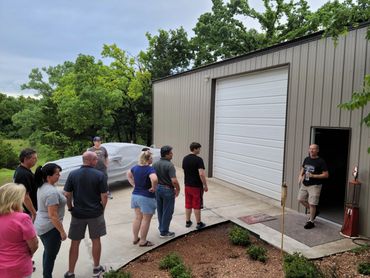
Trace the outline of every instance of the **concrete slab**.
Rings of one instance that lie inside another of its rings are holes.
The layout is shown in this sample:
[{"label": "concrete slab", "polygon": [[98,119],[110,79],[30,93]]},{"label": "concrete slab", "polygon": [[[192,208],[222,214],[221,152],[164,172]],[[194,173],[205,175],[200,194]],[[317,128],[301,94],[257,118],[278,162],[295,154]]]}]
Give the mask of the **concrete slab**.
[{"label": "concrete slab", "polygon": [[[281,214],[280,202],[268,198],[231,185],[215,179],[209,179],[209,192],[204,194],[205,208],[202,212],[202,220],[209,225],[215,224],[230,220],[246,228],[257,235],[263,240],[278,248],[281,247],[282,234],[278,231],[272,229],[261,223],[249,225],[237,218],[251,214],[263,213],[274,216]],[[140,247],[132,244],[131,224],[134,214],[130,206],[130,201],[132,188],[126,184],[120,184],[111,189],[114,197],[108,204],[105,214],[107,225],[107,235],[102,238],[102,252],[101,263],[109,269],[117,269],[144,253],[170,240],[159,238],[157,216],[153,217],[148,237],[156,245],[152,247]],[[284,235],[283,248],[287,253],[299,252],[309,258],[316,258],[351,249],[357,246],[349,239],[344,239],[313,247],[309,247],[298,241]],[[91,243],[87,235],[85,240],[81,242],[80,253],[76,268],[76,277],[92,277]],[[176,201],[175,210],[171,224],[171,231],[175,232],[178,237],[196,229],[194,224],[190,229],[185,227],[184,195],[182,191]],[[54,270],[54,277],[62,277],[68,266],[68,253],[70,241],[66,240],[62,245],[60,252],[57,258]],[[43,247],[40,241],[40,246],[34,257],[37,269],[33,277],[42,277],[42,259]],[[67,231],[70,223],[70,216],[67,212],[63,223]],[[181,185],[183,185],[183,172],[178,168],[178,177]],[[285,212],[295,212],[287,208]]]}]

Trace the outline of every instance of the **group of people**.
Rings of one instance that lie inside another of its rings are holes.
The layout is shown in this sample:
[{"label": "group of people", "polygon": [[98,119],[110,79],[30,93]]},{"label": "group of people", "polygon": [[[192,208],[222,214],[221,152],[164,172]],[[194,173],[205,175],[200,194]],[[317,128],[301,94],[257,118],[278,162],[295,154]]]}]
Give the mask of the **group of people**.
[{"label": "group of people", "polygon": [[[83,153],[82,158],[83,165],[70,173],[62,191],[56,187],[62,168],[53,162],[37,167],[34,175],[31,169],[37,164],[37,154],[35,150],[29,148],[22,150],[19,156],[20,164],[15,171],[13,178],[13,183],[8,183],[0,187],[0,278],[20,278],[31,277],[34,270],[32,256],[38,248],[38,236],[44,247],[42,263],[44,278],[52,277],[55,261],[60,249],[62,241],[66,240],[67,234],[63,226],[66,205],[71,215],[71,221],[68,233],[70,242],[68,271],[64,274],[64,278],[74,278],[75,267],[78,259],[80,242],[84,238],[87,226],[92,244],[93,272],[93,277],[98,277],[106,270],[100,265],[101,247],[100,238],[106,234],[106,226],[104,216],[104,211],[108,201],[109,192],[107,178],[108,153],[104,147],[100,146],[101,142],[100,136],[93,139],[94,146]],[[173,156],[172,147],[164,145],[161,149],[161,159],[153,164],[150,148],[144,148],[140,154],[138,164],[128,171],[127,178],[134,187],[132,194],[131,206],[135,211],[135,216],[133,224],[133,243],[141,247],[152,246],[153,242],[146,240],[152,216],[158,209],[159,230],[161,239],[176,236],[169,229],[175,205],[175,198],[180,194],[180,186],[176,176],[176,170],[171,161]],[[204,228],[205,224],[201,222],[200,213],[203,192],[208,190],[204,169],[204,162],[198,155],[202,146],[198,143],[192,143],[190,147],[191,153],[184,158],[183,165],[185,176],[186,227],[190,227],[192,223],[190,219],[193,208],[198,229]]]},{"label": "group of people", "polygon": [[[179,182],[176,176],[176,171],[175,167],[171,161],[173,157],[173,147],[166,145],[160,148],[161,159],[153,164],[153,155],[148,148],[144,148],[140,155],[138,164],[128,171],[127,177],[130,184],[134,187],[131,200],[131,207],[135,212],[135,216],[132,229],[133,233],[133,244],[138,244],[140,247],[153,246],[153,243],[147,239],[147,237],[152,217],[157,209],[159,238],[170,238],[175,236],[174,232],[170,231],[170,225],[174,211],[176,198],[180,192],[180,187]],[[193,211],[197,225],[196,229],[204,228],[206,224],[201,221],[201,209],[203,206],[203,192],[209,191],[208,190],[204,164],[202,158],[198,156],[200,154],[201,146],[198,142],[194,142],[190,144],[190,153],[183,158],[182,167],[184,171],[185,189],[185,202],[186,218],[185,227],[192,227],[191,215]]]},{"label": "group of people", "polygon": [[[38,248],[38,235],[44,247],[43,260],[43,277],[52,277],[54,263],[62,243],[67,238],[67,234],[62,224],[66,206],[72,215],[68,236],[71,241],[69,253],[69,267],[64,277],[75,278],[74,272],[79,253],[79,245],[85,234],[87,226],[92,244],[92,256],[94,264],[93,277],[98,277],[106,270],[100,265],[101,247],[100,238],[106,234],[104,211],[108,201],[107,162],[107,152],[101,151],[101,138],[94,137],[95,149],[88,149],[82,156],[83,165],[69,174],[63,191],[58,190],[56,186],[63,168],[54,163],[47,163],[43,167],[39,166],[33,175],[31,168],[35,166],[37,161],[37,152],[29,148],[22,150],[19,156],[20,164],[14,172],[13,182],[0,186],[0,273],[2,278],[20,278],[31,277],[34,270],[32,256]],[[180,192],[180,185],[176,175],[176,169],[171,161],[173,157],[173,147],[166,145],[160,149],[161,159],[153,164],[153,156],[149,148],[144,148],[139,156],[138,164],[130,169],[127,174],[128,181],[134,187],[131,199],[131,207],[136,212],[132,226],[133,244],[142,247],[154,246],[147,238],[152,217],[157,209],[159,238],[172,238],[176,234],[169,229],[174,211],[176,198]],[[201,229],[207,225],[201,219],[201,210],[203,206],[203,193],[208,191],[204,163],[200,155],[201,145],[194,141],[190,146],[190,153],[183,158],[185,206],[185,226],[189,228],[193,224],[191,217],[193,212],[196,223],[196,229]],[[309,156],[305,158],[298,179],[300,186],[298,200],[309,210],[310,218],[303,228],[308,229],[315,227],[314,220],[318,213],[317,207],[321,189],[322,179],[328,178],[328,170],[325,161],[318,156],[319,146],[314,144],[309,147]]]},{"label": "group of people", "polygon": [[42,262],[44,278],[52,277],[55,260],[60,249],[62,242],[68,237],[62,223],[64,218],[66,204],[72,216],[68,236],[71,240],[69,255],[69,267],[64,277],[75,277],[74,270],[78,258],[80,242],[85,236],[87,226],[92,244],[92,255],[94,263],[93,277],[99,277],[105,270],[100,264],[101,246],[100,237],[106,234],[106,227],[104,217],[104,211],[108,198],[108,190],[106,166],[107,152],[102,151],[100,146],[101,140],[98,136],[93,139],[96,148],[87,150],[82,156],[83,165],[78,169],[71,172],[68,177],[63,191],[57,189],[56,185],[59,179],[62,168],[54,163],[48,163],[43,166],[38,166],[34,175],[30,169],[37,164],[37,154],[35,150],[29,148],[22,150],[19,156],[20,164],[15,171],[13,178],[14,183],[8,183],[0,187],[0,278],[20,278],[31,277],[34,270],[32,256],[38,248],[38,240],[37,236],[41,239],[44,249]]}]

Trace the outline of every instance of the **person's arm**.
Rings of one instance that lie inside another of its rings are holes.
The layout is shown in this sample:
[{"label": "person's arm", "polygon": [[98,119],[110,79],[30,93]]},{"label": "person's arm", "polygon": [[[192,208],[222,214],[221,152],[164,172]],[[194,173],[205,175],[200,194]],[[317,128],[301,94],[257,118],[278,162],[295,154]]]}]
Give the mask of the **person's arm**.
[{"label": "person's arm", "polygon": [[200,178],[202,182],[204,191],[206,192],[208,191],[208,187],[205,173],[205,170],[201,168],[198,169],[198,170]]},{"label": "person's arm", "polygon": [[309,177],[311,178],[320,179],[325,179],[329,177],[329,175],[328,171],[324,171],[320,174],[315,174],[309,173]]},{"label": "person's arm", "polygon": [[108,193],[106,192],[102,193],[101,194],[101,203],[103,207],[104,211],[106,206],[107,205],[108,199]]},{"label": "person's arm", "polygon": [[106,149],[104,147],[105,151],[105,155],[104,156],[105,160],[104,158],[104,163],[107,169],[108,165],[108,161],[109,163],[108,158],[108,153]]},{"label": "person's arm", "polygon": [[34,222],[36,217],[36,209],[34,207],[31,199],[28,192],[27,192],[24,199],[24,205],[28,210],[31,214],[32,222]]},{"label": "person's arm", "polygon": [[179,197],[178,196],[180,192],[180,187],[179,183],[177,179],[177,177],[173,177],[175,178],[171,178],[172,185],[174,186],[175,190],[175,197]]},{"label": "person's arm", "polygon": [[65,190],[64,194],[67,200],[67,206],[69,211],[71,211],[73,209],[72,198],[72,192],[66,192]]},{"label": "person's arm", "polygon": [[127,173],[127,178],[130,184],[134,187],[135,187],[135,184],[133,175],[130,169]]},{"label": "person's arm", "polygon": [[149,176],[149,177],[151,181],[151,185],[152,185],[150,189],[148,190],[151,192],[155,192],[157,187],[158,181],[157,175],[155,173],[151,173]]},{"label": "person's arm", "polygon": [[304,176],[304,169],[302,166],[298,177],[298,184],[301,184],[303,180]]},{"label": "person's arm", "polygon": [[29,240],[26,240],[26,242],[28,246],[31,256],[35,253],[38,248],[38,240],[36,235],[35,237]]},{"label": "person's arm", "polygon": [[48,215],[50,219],[50,220],[54,226],[59,232],[61,237],[61,240],[64,241],[67,237],[67,236],[62,224],[59,219],[58,212],[58,205],[50,205],[52,206],[48,206]]}]

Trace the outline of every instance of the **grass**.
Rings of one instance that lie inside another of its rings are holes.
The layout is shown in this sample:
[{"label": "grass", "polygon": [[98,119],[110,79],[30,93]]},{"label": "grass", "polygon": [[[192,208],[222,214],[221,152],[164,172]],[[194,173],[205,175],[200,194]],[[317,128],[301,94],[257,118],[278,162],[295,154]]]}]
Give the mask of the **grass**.
[{"label": "grass", "polygon": [[[32,169],[33,173],[34,172],[38,165],[43,165],[47,162],[49,161],[58,159],[58,158],[54,152],[44,145],[32,146],[31,147],[28,141],[29,140],[15,139],[5,139],[4,142],[11,144],[16,154],[18,155],[22,149],[24,149],[30,147],[36,150],[38,155],[38,159],[37,163]],[[1,170],[0,168],[0,186],[13,180],[14,169],[6,169],[2,168]]]},{"label": "grass", "polygon": [[14,170],[11,170],[2,168],[1,170],[0,168],[0,186],[6,183],[12,182],[13,178]]}]

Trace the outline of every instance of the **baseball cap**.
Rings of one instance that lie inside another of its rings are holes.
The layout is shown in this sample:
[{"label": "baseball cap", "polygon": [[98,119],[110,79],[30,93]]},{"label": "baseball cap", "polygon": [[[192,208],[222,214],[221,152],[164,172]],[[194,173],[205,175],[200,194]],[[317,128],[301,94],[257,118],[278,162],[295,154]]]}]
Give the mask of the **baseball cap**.
[{"label": "baseball cap", "polygon": [[101,141],[101,137],[97,136],[96,135],[93,139],[93,141]]}]

